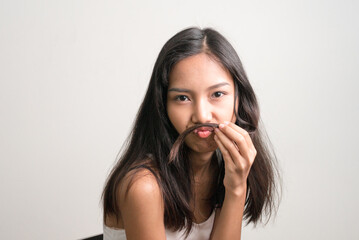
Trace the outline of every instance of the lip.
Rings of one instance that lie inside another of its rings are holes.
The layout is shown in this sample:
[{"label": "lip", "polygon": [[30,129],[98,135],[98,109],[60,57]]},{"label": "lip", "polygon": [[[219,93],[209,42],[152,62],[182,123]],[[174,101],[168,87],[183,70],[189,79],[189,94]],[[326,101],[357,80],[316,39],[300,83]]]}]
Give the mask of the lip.
[{"label": "lip", "polygon": [[196,129],[192,131],[197,134],[197,133],[201,131],[202,132],[207,132],[205,131],[213,132],[214,130],[214,128],[212,127],[198,127],[200,128],[196,128]]},{"label": "lip", "polygon": [[203,126],[204,127],[200,127],[193,130],[193,133],[198,137],[202,139],[206,139],[207,138],[211,135],[214,130],[214,128],[213,127]]}]

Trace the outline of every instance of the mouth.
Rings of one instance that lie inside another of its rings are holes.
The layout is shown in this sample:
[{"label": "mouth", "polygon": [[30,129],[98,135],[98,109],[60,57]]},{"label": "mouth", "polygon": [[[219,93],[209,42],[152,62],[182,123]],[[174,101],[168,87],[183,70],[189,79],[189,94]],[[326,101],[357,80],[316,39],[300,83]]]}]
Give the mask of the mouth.
[{"label": "mouth", "polygon": [[194,133],[201,138],[207,138],[214,130],[214,129],[219,127],[219,125],[215,123],[205,123],[203,124],[197,124],[187,129],[181,134],[179,136],[173,145],[169,155],[169,161],[171,162],[178,158],[178,155],[184,143],[185,139],[188,134],[192,132]]},{"label": "mouth", "polygon": [[193,130],[194,135],[195,134],[201,138],[206,138],[210,136],[214,130],[214,128],[212,127],[200,127]]},{"label": "mouth", "polygon": [[206,138],[210,136],[214,130],[214,128],[218,127],[218,124],[212,123],[207,123],[203,124],[198,124],[192,127],[191,128],[191,129],[194,128],[193,131],[193,133],[197,135],[198,137],[202,138]]}]

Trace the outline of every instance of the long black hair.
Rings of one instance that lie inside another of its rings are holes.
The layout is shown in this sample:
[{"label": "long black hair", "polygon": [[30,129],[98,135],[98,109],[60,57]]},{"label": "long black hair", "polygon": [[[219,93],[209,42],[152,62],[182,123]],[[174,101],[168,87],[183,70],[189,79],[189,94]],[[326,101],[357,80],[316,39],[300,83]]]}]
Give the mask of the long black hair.
[{"label": "long black hair", "polygon": [[[165,226],[174,230],[186,228],[187,235],[191,229],[194,218],[193,211],[190,207],[190,203],[192,196],[191,179],[188,160],[169,162],[168,158],[171,148],[179,134],[169,120],[166,109],[169,75],[174,65],[187,57],[201,53],[205,53],[216,60],[229,71],[234,81],[235,91],[235,103],[238,98],[239,105],[235,104],[236,124],[248,131],[257,151],[256,157],[247,179],[247,194],[244,213],[244,219],[254,223],[261,219],[264,214],[269,218],[271,214],[275,209],[276,204],[278,172],[276,166],[276,158],[274,153],[268,145],[269,141],[258,126],[260,119],[259,108],[255,94],[249,82],[241,62],[236,52],[229,42],[218,32],[210,28],[201,29],[197,28],[188,28],[178,33],[165,43],[155,63],[146,94],[138,112],[133,128],[127,142],[127,146],[115,167],[112,170],[107,180],[103,193],[104,219],[109,215],[119,216],[117,193],[120,181],[131,171],[134,175],[137,170],[146,168],[155,176],[161,189],[164,200],[164,216]],[[220,151],[217,149],[211,160],[217,165],[216,179],[210,200],[212,208],[220,208],[224,200],[225,190],[223,185],[224,165]]]}]

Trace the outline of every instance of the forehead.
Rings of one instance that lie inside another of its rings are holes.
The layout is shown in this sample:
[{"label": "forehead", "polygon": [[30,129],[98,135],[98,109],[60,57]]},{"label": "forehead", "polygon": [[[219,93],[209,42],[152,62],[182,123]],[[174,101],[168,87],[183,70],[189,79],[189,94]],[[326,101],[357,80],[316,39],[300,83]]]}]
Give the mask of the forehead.
[{"label": "forehead", "polygon": [[169,79],[169,87],[182,87],[201,88],[224,82],[226,82],[233,86],[233,80],[228,70],[221,64],[212,57],[205,53],[201,53],[196,55],[188,57],[178,62],[173,68],[170,74]]}]

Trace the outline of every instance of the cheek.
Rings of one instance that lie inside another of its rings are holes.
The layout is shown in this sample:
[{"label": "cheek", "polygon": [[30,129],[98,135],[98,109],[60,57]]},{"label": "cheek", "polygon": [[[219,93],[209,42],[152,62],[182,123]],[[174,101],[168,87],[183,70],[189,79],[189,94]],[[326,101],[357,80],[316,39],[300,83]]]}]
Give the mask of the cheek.
[{"label": "cheek", "polygon": [[234,111],[234,100],[232,99],[228,99],[227,101],[223,102],[223,104],[216,109],[218,109],[217,114],[218,117],[220,122],[227,121],[229,121],[234,122],[236,119]]},{"label": "cheek", "polygon": [[[233,115],[231,121],[233,123],[237,122],[236,121],[236,115],[233,109]],[[238,105],[239,107],[238,103],[239,105],[239,99],[237,98],[236,100],[235,107],[234,107],[237,112],[238,110]]]},{"label": "cheek", "polygon": [[170,104],[168,104],[167,111],[168,116],[173,126],[174,126],[178,133],[182,133],[186,128],[185,120],[185,116],[184,112],[174,106]]}]

